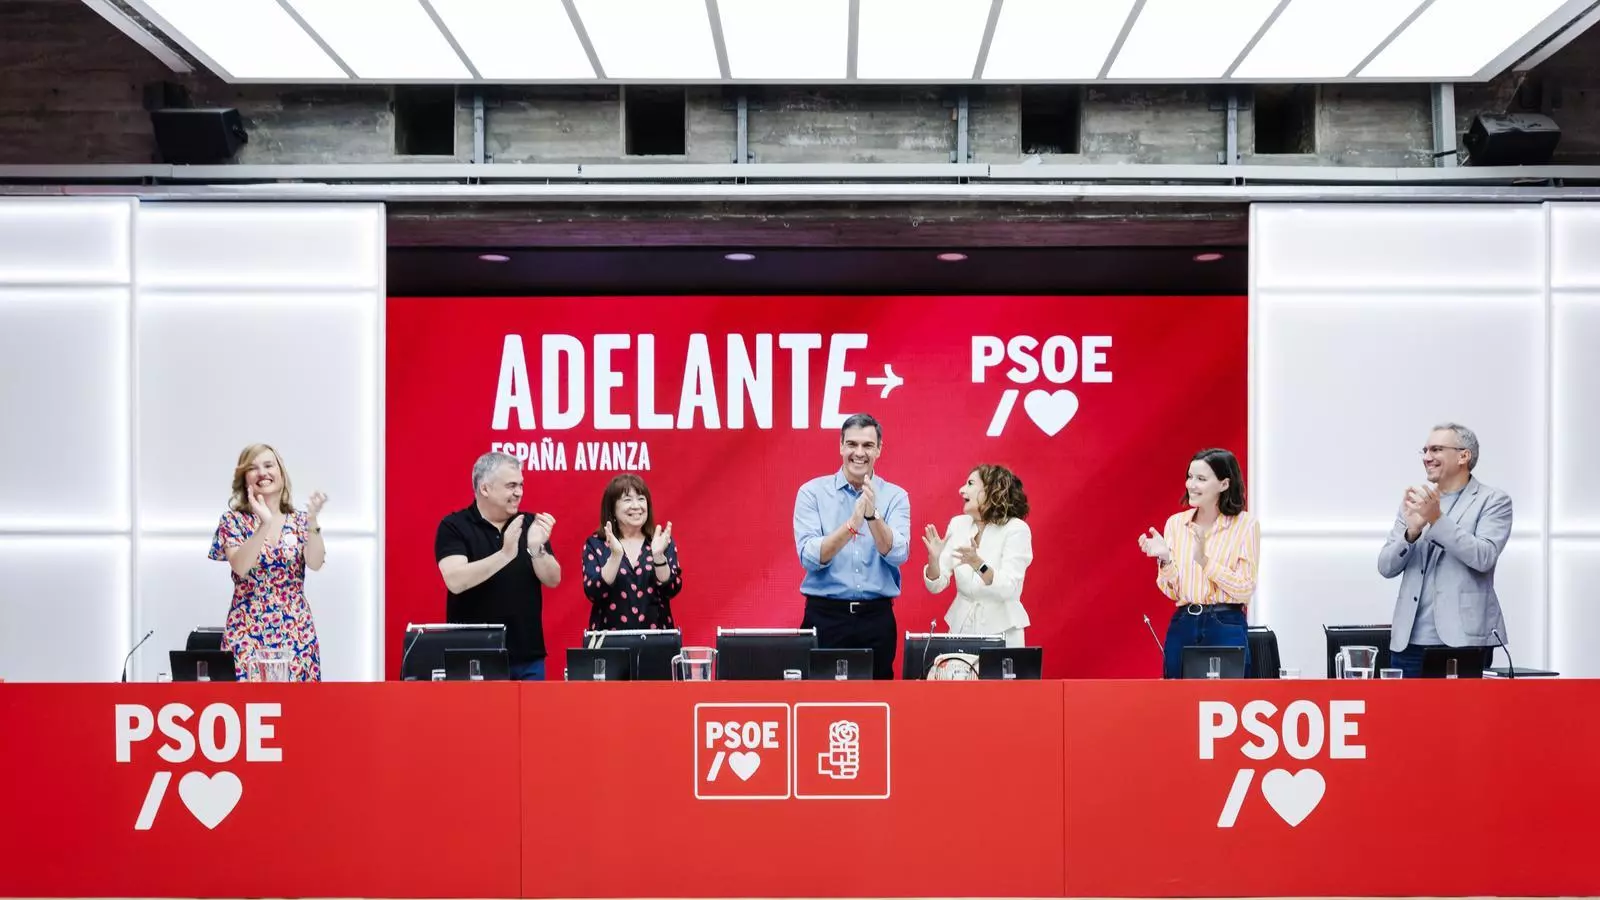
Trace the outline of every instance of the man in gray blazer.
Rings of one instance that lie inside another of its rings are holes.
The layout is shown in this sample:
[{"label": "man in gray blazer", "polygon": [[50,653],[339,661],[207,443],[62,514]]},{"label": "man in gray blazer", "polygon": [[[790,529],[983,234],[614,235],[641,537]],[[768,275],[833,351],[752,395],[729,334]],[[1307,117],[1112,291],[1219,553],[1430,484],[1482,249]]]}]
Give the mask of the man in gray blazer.
[{"label": "man in gray blazer", "polygon": [[1510,495],[1477,480],[1471,473],[1480,458],[1477,436],[1465,426],[1449,423],[1434,428],[1421,452],[1428,484],[1407,488],[1397,519],[1378,558],[1378,569],[1383,578],[1402,576],[1391,632],[1391,665],[1403,670],[1406,678],[1420,677],[1424,652],[1431,647],[1483,647],[1483,667],[1491,664],[1493,648],[1506,638],[1506,630],[1494,584],[1495,566],[1512,529],[1513,511]]}]

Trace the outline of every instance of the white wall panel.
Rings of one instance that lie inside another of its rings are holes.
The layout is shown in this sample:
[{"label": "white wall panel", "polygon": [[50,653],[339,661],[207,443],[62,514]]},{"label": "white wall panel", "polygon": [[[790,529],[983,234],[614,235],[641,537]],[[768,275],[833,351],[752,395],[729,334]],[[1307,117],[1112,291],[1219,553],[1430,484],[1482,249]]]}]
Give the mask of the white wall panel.
[{"label": "white wall panel", "polygon": [[1600,289],[1600,204],[1554,203],[1548,205],[1551,231],[1550,270],[1551,287],[1557,290],[1572,289]]},{"label": "white wall panel", "polygon": [[1321,291],[1354,288],[1481,291],[1513,289],[1542,290],[1545,280],[1545,214],[1539,205],[1416,205],[1320,204],[1312,205],[1262,204],[1254,206],[1251,244],[1252,292],[1293,288]]},{"label": "white wall panel", "polygon": [[[1553,439],[1552,524],[1556,535],[1581,531],[1600,538],[1600,467],[1595,463],[1600,446],[1600,291],[1584,294],[1557,292],[1554,296],[1552,340],[1553,388]],[[1600,260],[1600,243],[1592,244],[1591,255]]]},{"label": "white wall panel", "polygon": [[[1600,677],[1600,652],[1595,651],[1600,636],[1600,600],[1595,587],[1600,584],[1600,538],[1588,539],[1557,539],[1552,542],[1551,590],[1551,617],[1552,649],[1549,667],[1568,677]],[[1522,665],[1520,653],[1516,659]]]},{"label": "white wall panel", "polygon": [[125,288],[7,288],[0,284],[0,406],[6,421],[0,432],[0,529],[27,531],[112,531],[129,529],[129,290]]},{"label": "white wall panel", "polygon": [[[154,681],[158,672],[170,672],[169,651],[183,648],[189,631],[198,626],[223,626],[230,608],[233,588],[227,563],[209,559],[210,532],[184,537],[142,537],[138,552],[139,586],[135,630],[157,629],[155,637],[138,653],[137,680]],[[376,664],[377,606],[373,574],[376,563],[376,541],[369,537],[327,537],[328,559],[321,571],[307,573],[306,590],[321,646],[324,680],[375,680],[382,676]]]},{"label": "white wall panel", "polygon": [[1422,478],[1417,449],[1432,423],[1449,418],[1475,428],[1483,445],[1478,477],[1511,493],[1516,507],[1515,529],[1495,577],[1517,663],[1573,669],[1573,657],[1600,641],[1600,620],[1578,594],[1579,583],[1600,576],[1577,549],[1600,547],[1560,536],[1600,535],[1600,476],[1585,462],[1600,436],[1600,367],[1589,361],[1600,323],[1600,205],[1259,205],[1252,210],[1253,404],[1253,504],[1264,524],[1262,586],[1252,618],[1275,629],[1287,657],[1307,672],[1324,670],[1323,623],[1389,622],[1397,583],[1378,578],[1374,562],[1404,486]]},{"label": "white wall panel", "polygon": [[146,204],[140,208],[137,250],[138,281],[143,289],[239,289],[310,288],[315,290],[381,288],[384,263],[382,206],[377,204]]},{"label": "white wall panel", "polygon": [[137,202],[129,199],[54,198],[6,198],[0,202],[0,284],[27,285],[50,284],[91,285],[127,285],[131,279],[131,224]]},{"label": "white wall panel", "polygon": [[1544,514],[1545,456],[1544,401],[1545,307],[1541,293],[1415,296],[1385,292],[1313,294],[1260,291],[1254,307],[1259,320],[1255,382],[1257,416],[1253,505],[1269,531],[1384,529],[1392,522],[1405,486],[1424,481],[1420,450],[1433,423],[1457,421],[1473,429],[1479,437],[1483,462],[1475,472],[1482,479],[1513,494],[1519,527],[1537,530]]},{"label": "white wall panel", "polygon": [[138,402],[141,419],[139,457],[140,528],[159,531],[213,529],[228,500],[231,475],[241,449],[254,442],[272,443],[283,457],[298,507],[317,489],[330,495],[322,520],[325,527],[373,532],[377,524],[377,301],[374,293],[233,294],[196,291],[176,294],[140,292],[137,329],[140,346]]},{"label": "white wall panel", "polygon": [[8,417],[0,438],[0,677],[40,680],[106,680],[135,636],[135,621],[158,632],[136,658],[138,676],[154,679],[194,625],[223,623],[231,594],[227,568],[206,558],[211,533],[227,501],[232,470],[240,448],[256,440],[273,443],[283,452],[301,507],[312,490],[326,490],[330,564],[307,580],[331,680],[380,676],[381,568],[378,563],[383,361],[380,354],[384,284],[384,218],[381,204],[154,203],[120,200],[0,198],[0,406]]},{"label": "white wall panel", "polygon": [[[1303,677],[1319,677],[1326,673],[1326,647],[1323,625],[1386,624],[1391,621],[1400,580],[1382,578],[1375,567],[1384,538],[1263,537],[1261,583],[1252,617],[1257,623],[1269,625],[1275,632],[1284,666],[1301,668]],[[1518,664],[1537,666],[1546,658],[1542,542],[1536,537],[1511,539],[1496,570],[1496,588],[1506,617],[1509,645]]]},{"label": "white wall panel", "polygon": [[129,537],[10,537],[0,536],[0,677],[10,681],[106,682],[118,680],[120,664],[133,643],[129,606]]}]

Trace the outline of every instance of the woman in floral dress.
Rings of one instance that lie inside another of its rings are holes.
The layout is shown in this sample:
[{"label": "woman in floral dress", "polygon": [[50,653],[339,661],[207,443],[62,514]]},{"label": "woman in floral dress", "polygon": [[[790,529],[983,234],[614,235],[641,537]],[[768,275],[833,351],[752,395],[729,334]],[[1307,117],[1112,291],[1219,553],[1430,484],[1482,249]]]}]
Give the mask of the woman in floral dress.
[{"label": "woman in floral dress", "polygon": [[317,518],[327,498],[320,491],[312,495],[304,512],[293,509],[290,480],[277,452],[267,444],[251,444],[241,453],[233,475],[230,509],[221,518],[209,553],[211,559],[229,562],[235,591],[224,629],[224,646],[233,653],[238,679],[245,680],[250,659],[261,649],[290,650],[291,681],[320,681],[320,652],[312,614],[304,592],[305,569],[320,570],[327,554]]}]

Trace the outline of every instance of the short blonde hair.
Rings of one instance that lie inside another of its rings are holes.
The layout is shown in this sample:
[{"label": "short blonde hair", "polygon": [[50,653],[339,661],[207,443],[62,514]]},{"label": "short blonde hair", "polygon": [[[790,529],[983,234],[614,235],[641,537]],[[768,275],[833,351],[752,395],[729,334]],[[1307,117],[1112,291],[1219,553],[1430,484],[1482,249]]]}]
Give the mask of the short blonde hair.
[{"label": "short blonde hair", "polygon": [[264,451],[271,451],[277,463],[284,486],[279,499],[279,512],[290,515],[295,512],[292,501],[290,477],[283,463],[281,456],[275,448],[265,443],[254,443],[246,447],[240,454],[234,470],[229,508],[236,512],[247,513],[252,512],[246,488],[246,477],[254,459]]}]

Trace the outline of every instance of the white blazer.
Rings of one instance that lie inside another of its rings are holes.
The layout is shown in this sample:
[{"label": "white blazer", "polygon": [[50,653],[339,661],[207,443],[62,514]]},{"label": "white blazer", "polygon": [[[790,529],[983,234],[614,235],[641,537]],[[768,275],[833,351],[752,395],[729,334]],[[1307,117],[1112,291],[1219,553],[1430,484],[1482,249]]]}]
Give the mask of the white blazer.
[{"label": "white blazer", "polygon": [[1029,617],[1020,601],[1026,570],[1033,558],[1031,529],[1025,521],[1014,518],[1001,525],[991,525],[985,529],[978,547],[978,556],[994,571],[993,584],[985,584],[975,568],[967,565],[953,566],[954,551],[959,547],[969,545],[978,527],[970,515],[960,515],[950,521],[946,534],[946,543],[939,559],[940,578],[930,580],[923,569],[925,587],[934,594],[944,591],[953,577],[957,588],[956,596],[944,619],[954,633],[998,634],[1013,628],[1024,628],[1030,625]]}]

